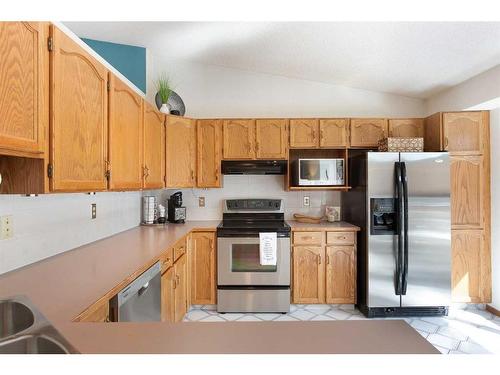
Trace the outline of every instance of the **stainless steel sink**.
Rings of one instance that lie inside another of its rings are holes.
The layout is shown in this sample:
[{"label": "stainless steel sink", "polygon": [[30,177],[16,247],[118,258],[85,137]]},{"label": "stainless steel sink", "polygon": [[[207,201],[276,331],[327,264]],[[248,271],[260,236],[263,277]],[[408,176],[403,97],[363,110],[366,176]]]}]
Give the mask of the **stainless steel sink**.
[{"label": "stainless steel sink", "polygon": [[64,338],[36,308],[27,297],[21,296],[16,296],[4,300],[0,300],[0,354],[61,354],[78,353],[74,347]]},{"label": "stainless steel sink", "polygon": [[6,300],[0,302],[0,339],[14,335],[27,329],[33,325],[34,321],[34,315],[30,309],[25,305],[19,302]]},{"label": "stainless steel sink", "polygon": [[63,345],[59,343],[54,339],[48,337],[36,335],[27,335],[14,338],[1,343],[0,346],[0,354],[68,354],[68,352]]}]

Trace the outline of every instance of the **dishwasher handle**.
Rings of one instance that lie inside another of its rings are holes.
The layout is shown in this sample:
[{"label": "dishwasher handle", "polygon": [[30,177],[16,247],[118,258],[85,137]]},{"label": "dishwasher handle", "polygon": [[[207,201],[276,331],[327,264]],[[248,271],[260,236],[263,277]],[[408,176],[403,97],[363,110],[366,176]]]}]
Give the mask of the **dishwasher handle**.
[{"label": "dishwasher handle", "polygon": [[138,291],[138,295],[141,296],[149,287],[149,280],[146,284],[141,287]]},{"label": "dishwasher handle", "polygon": [[116,302],[117,308],[135,295],[141,295],[146,292],[149,286],[149,282],[156,276],[161,273],[161,266],[159,261],[151,267],[133,281],[126,287],[119,292],[116,296]]}]

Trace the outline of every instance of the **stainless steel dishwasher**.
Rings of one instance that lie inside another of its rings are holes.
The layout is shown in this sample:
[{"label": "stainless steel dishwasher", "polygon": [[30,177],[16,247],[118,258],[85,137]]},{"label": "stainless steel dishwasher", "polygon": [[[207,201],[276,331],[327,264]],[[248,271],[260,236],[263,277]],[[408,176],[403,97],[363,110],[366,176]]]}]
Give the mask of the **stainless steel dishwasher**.
[{"label": "stainless steel dishwasher", "polygon": [[110,300],[110,313],[112,321],[122,322],[161,321],[161,268],[158,261]]}]

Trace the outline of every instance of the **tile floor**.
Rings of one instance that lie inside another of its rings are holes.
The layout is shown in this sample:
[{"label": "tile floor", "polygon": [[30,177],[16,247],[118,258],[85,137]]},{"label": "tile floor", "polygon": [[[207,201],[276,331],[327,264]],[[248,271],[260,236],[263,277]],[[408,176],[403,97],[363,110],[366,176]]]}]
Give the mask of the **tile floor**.
[{"label": "tile floor", "polygon": [[[405,318],[405,320],[425,338],[444,354],[484,354],[489,353],[500,354],[500,318],[493,315],[486,311],[484,305],[455,305],[450,308],[449,316],[441,317]],[[186,315],[184,321],[216,322],[235,321],[275,321],[360,320],[367,319],[352,305],[291,305],[289,314],[241,314],[231,313],[221,314],[217,313],[215,305],[194,305]]]}]

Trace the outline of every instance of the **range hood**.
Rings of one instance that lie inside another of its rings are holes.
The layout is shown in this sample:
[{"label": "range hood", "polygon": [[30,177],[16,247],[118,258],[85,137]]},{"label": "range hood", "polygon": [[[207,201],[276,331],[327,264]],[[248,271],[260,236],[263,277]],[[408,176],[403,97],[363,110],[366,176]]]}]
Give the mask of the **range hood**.
[{"label": "range hood", "polygon": [[233,161],[223,160],[221,163],[222,174],[231,175],[240,174],[249,175],[282,175],[286,173],[287,169],[287,160],[257,160],[237,161]]}]

